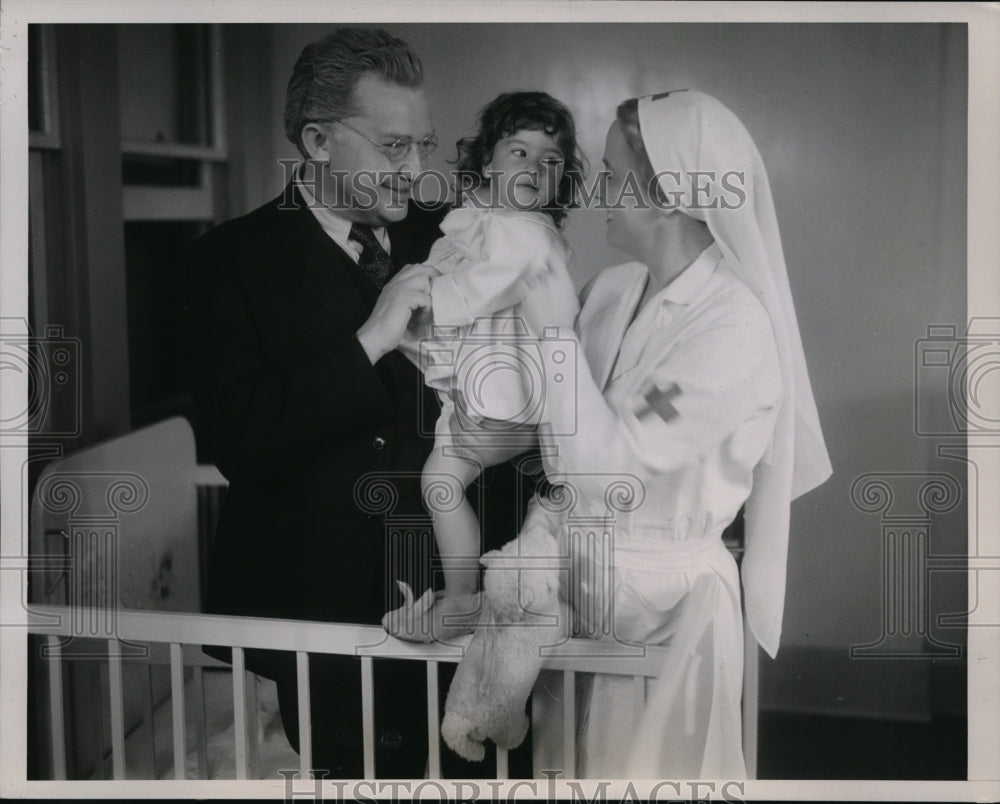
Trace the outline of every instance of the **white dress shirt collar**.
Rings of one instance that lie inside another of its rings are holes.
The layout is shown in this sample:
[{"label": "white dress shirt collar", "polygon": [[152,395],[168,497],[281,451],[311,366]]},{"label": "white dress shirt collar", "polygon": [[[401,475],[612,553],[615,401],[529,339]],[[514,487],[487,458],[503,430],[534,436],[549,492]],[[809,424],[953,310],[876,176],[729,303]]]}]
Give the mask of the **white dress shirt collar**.
[{"label": "white dress shirt collar", "polygon": [[[295,184],[311,212],[326,233],[355,263],[359,261],[362,249],[361,245],[349,237],[353,223],[317,201],[314,194],[306,183],[296,177]],[[372,227],[375,236],[387,253],[392,253],[386,227]]]}]

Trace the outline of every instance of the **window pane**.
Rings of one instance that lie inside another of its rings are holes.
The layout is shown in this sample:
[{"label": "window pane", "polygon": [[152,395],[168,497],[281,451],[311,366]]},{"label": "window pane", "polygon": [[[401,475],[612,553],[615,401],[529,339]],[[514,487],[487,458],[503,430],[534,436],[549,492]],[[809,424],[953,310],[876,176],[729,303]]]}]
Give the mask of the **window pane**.
[{"label": "window pane", "polygon": [[200,187],[200,163],[192,160],[131,155],[124,155],[123,160],[123,184],[127,186],[190,187]]},{"label": "window pane", "polygon": [[129,24],[118,26],[119,72],[122,138],[126,142],[164,143],[211,146],[210,76],[209,29],[203,25]]}]

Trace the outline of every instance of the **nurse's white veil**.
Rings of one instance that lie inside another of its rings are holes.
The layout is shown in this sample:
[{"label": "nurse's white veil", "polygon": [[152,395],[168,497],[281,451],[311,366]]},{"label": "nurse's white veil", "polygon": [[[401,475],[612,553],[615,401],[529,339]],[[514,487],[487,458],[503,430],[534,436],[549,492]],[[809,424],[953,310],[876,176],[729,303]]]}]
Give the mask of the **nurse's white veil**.
[{"label": "nurse's white veil", "polygon": [[[816,409],[801,342],[770,187],[760,153],[740,120],[717,99],[690,89],[639,98],[638,115],[643,143],[666,199],[676,199],[680,211],[705,223],[733,270],[761,301],[771,318],[780,356],[784,394],[772,445],[754,471],[752,491],[745,511],[746,551],[741,565],[747,618],[760,645],[773,657],[778,653],[784,604],[790,501],[825,481],[832,472]],[[690,191],[694,179],[703,190],[695,194]]]}]

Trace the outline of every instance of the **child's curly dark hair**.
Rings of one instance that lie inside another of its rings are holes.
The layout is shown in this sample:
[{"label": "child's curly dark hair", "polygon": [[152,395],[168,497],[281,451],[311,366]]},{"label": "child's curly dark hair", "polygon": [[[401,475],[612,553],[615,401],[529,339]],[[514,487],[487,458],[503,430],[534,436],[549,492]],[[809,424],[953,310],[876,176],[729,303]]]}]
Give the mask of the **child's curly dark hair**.
[{"label": "child's curly dark hair", "polygon": [[529,91],[503,93],[481,110],[478,121],[478,130],[475,136],[465,137],[457,142],[457,171],[461,193],[481,186],[486,182],[483,172],[484,166],[490,162],[495,146],[499,140],[520,130],[543,131],[554,139],[561,151],[564,161],[564,170],[555,197],[541,209],[550,215],[557,226],[561,225],[567,214],[567,210],[578,206],[578,192],[583,182],[584,164],[577,145],[574,119],[566,106],[545,92]]}]

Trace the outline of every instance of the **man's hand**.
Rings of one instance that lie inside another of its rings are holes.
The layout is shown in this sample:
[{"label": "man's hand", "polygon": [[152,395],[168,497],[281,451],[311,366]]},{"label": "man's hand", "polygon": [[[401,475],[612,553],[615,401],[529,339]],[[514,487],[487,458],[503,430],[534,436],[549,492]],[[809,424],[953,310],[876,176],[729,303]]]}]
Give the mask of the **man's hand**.
[{"label": "man's hand", "polygon": [[430,309],[430,278],[438,273],[433,267],[419,264],[403,267],[383,288],[368,319],[356,333],[359,342],[373,364],[400,343],[415,312]]}]

